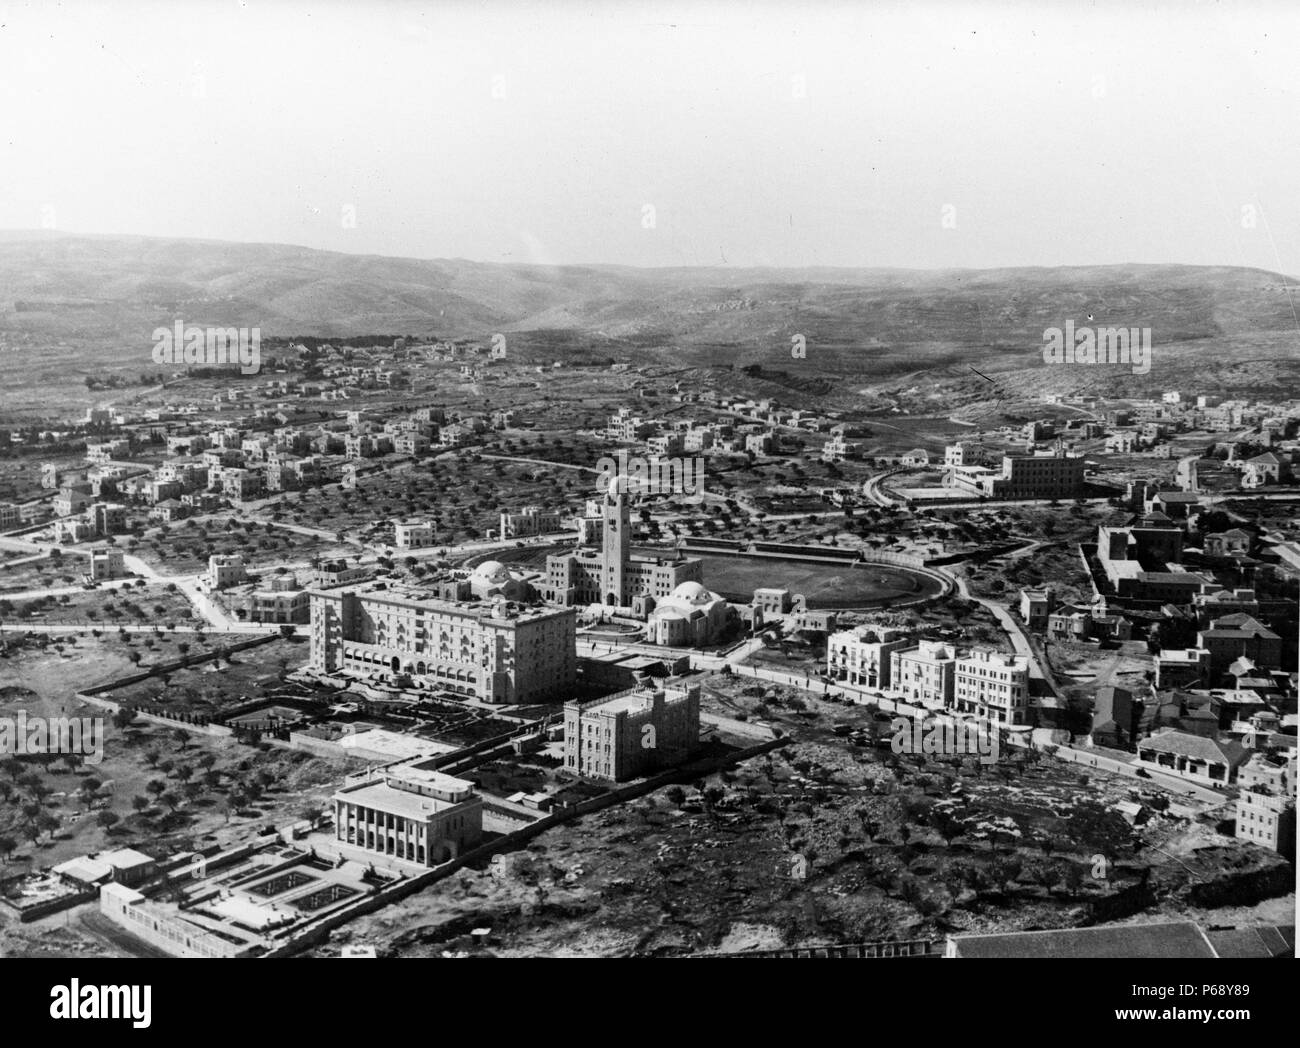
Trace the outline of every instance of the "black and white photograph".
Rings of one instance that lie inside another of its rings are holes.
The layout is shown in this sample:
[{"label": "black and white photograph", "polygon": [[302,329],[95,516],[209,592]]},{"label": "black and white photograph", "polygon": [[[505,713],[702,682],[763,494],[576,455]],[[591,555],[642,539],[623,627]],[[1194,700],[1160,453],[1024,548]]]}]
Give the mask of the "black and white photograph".
[{"label": "black and white photograph", "polygon": [[[0,974],[38,979],[23,1006],[37,1022],[108,1020],[126,1031],[195,1032],[254,996],[304,1036],[328,1033],[345,998],[418,1011],[542,1016],[560,983],[447,960],[859,960],[869,965],[744,967],[718,1003],[751,999],[759,971],[854,1008],[865,979],[878,1008],[1030,1007],[1081,1029],[1246,1030],[1287,998],[1254,960],[1294,958],[1300,557],[1300,9],[1294,2],[894,0],[373,0],[0,0]],[[176,960],[425,960],[403,966],[176,966]],[[708,1009],[708,988],[652,968],[646,993]],[[562,969],[590,994],[622,995],[633,977],[607,966]],[[1092,961],[1053,999],[1043,959]]]}]

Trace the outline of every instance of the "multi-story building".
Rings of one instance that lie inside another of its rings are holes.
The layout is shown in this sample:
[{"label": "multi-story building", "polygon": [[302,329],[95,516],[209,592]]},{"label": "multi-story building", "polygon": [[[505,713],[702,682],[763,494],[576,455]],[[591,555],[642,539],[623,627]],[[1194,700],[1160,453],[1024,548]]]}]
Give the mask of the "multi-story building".
[{"label": "multi-story building", "polygon": [[89,503],[90,499],[87,488],[66,486],[61,488],[53,500],[54,511],[57,516],[64,517],[83,512]]},{"label": "multi-story building", "polygon": [[245,581],[246,577],[243,559],[239,554],[220,555],[215,554],[210,556],[206,582],[209,588],[214,591],[225,589],[239,584]]},{"label": "multi-story building", "polygon": [[856,686],[877,690],[887,690],[891,685],[892,653],[908,648],[910,641],[902,630],[868,625],[849,630],[832,633],[827,639],[827,675],[833,680]]},{"label": "multi-story building", "polygon": [[257,470],[233,468],[223,470],[221,480],[222,492],[227,498],[240,501],[253,498],[265,492],[265,472]]},{"label": "multi-story building", "polygon": [[498,536],[502,539],[553,533],[562,530],[561,513],[544,511],[541,506],[526,506],[516,513],[501,512],[499,524],[500,528]]},{"label": "multi-story building", "polygon": [[944,462],[945,467],[951,468],[977,464],[973,461],[968,461],[971,457],[971,450],[966,444],[959,442],[945,447]]},{"label": "multi-story building", "polygon": [[890,652],[890,691],[908,701],[936,707],[948,707],[952,705],[956,653],[952,646],[942,642],[922,640],[914,647]]},{"label": "multi-story building", "polygon": [[705,426],[693,426],[683,434],[683,451],[687,453],[694,453],[708,450],[713,446],[715,438],[713,428]]},{"label": "multi-story building", "polygon": [[1296,755],[1293,749],[1285,759],[1277,760],[1262,754],[1254,754],[1238,769],[1237,784],[1240,790],[1235,810],[1235,836],[1290,857],[1295,856],[1296,800]]},{"label": "multi-story building", "polygon": [[760,587],[753,591],[753,607],[760,609],[764,617],[787,615],[792,609],[792,597],[788,588],[780,587]]},{"label": "multi-story building", "polygon": [[1208,687],[1210,683],[1209,670],[1209,651],[1199,648],[1164,649],[1155,656],[1155,684],[1158,689],[1171,689],[1195,687]]},{"label": "multi-story building", "polygon": [[611,439],[626,442],[634,442],[645,438],[654,432],[655,427],[650,421],[633,415],[630,408],[620,408],[615,415],[609,417],[606,429],[606,435]]},{"label": "multi-story building", "polygon": [[1248,555],[1251,547],[1252,535],[1246,531],[1234,528],[1223,532],[1205,534],[1202,544],[1204,554],[1208,557],[1230,558],[1239,554]]},{"label": "multi-story building", "polygon": [[253,592],[245,598],[243,607],[246,621],[273,624],[296,624],[309,622],[310,610],[309,592],[300,588],[296,576],[290,574],[272,579],[268,587]]},{"label": "multi-story building", "polygon": [[93,548],[90,552],[90,569],[87,577],[92,580],[100,580],[121,578],[125,576],[125,571],[122,550],[111,546]]},{"label": "multi-story building", "polygon": [[862,449],[859,443],[846,440],[843,434],[836,434],[821,448],[821,461],[833,463],[861,457]]},{"label": "multi-story building", "polygon": [[990,723],[1012,725],[1028,724],[1028,662],[1027,657],[985,650],[976,650],[956,661],[954,675],[953,705],[960,712],[970,713]]},{"label": "multi-story building", "polygon": [[352,587],[311,593],[311,666],[318,671],[389,680],[406,675],[418,686],[498,704],[540,702],[555,698],[574,684],[576,673],[576,612],[571,609],[521,607],[501,599],[491,604],[447,601],[414,593]]},{"label": "multi-story building", "polygon": [[1211,683],[1217,683],[1219,679],[1238,658],[1246,658],[1262,669],[1273,669],[1281,666],[1282,642],[1280,636],[1262,623],[1246,614],[1233,614],[1212,621],[1210,629],[1199,631],[1198,646],[1209,652],[1209,671]]},{"label": "multi-story building", "polygon": [[383,768],[379,777],[350,784],[334,794],[336,840],[340,842],[418,865],[432,867],[448,861],[478,844],[482,836],[482,798],[473,792],[473,783],[411,764]]},{"label": "multi-story building", "polygon": [[684,442],[682,436],[676,433],[662,433],[649,436],[645,441],[647,450],[651,455],[665,457],[680,454],[684,449]]},{"label": "multi-story building", "polygon": [[126,529],[126,507],[120,504],[110,503],[95,503],[86,510],[86,519],[91,528],[93,534],[107,536],[120,533]]},{"label": "multi-story building", "polygon": [[568,702],[564,708],[564,769],[581,776],[612,781],[623,781],[678,764],[689,758],[698,745],[700,725],[700,689],[698,684],[678,686],[666,684],[636,688],[588,703]]},{"label": "multi-story building", "polygon": [[1084,480],[1084,456],[1058,451],[1044,453],[1004,455],[1000,474],[984,470],[954,469],[953,482],[957,487],[971,487],[973,494],[1002,499],[1044,499],[1076,497],[1082,493]]},{"label": "multi-story building", "polygon": [[432,522],[426,521],[394,522],[394,546],[399,549],[415,549],[431,547],[434,543],[434,528]]},{"label": "multi-story building", "polygon": [[54,524],[54,537],[56,542],[63,543],[76,543],[94,537],[94,530],[92,525],[82,516],[55,519]]},{"label": "multi-story building", "polygon": [[423,433],[412,431],[406,431],[396,435],[393,440],[394,451],[399,454],[406,455],[421,455],[429,450],[432,442],[429,436]]},{"label": "multi-story building", "polygon": [[1030,630],[1037,632],[1047,629],[1050,614],[1054,606],[1053,593],[1051,587],[1040,589],[1022,589],[1021,594],[1021,602],[1020,611],[1021,617]]}]

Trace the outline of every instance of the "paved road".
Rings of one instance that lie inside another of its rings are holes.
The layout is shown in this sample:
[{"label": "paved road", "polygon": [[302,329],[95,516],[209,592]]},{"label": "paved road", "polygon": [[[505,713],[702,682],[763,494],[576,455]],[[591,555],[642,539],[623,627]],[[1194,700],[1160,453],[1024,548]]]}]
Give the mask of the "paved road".
[{"label": "paved road", "polygon": [[949,574],[963,597],[981,605],[993,614],[1009,638],[1016,654],[1027,659],[1030,677],[1044,682],[1055,701],[1061,701],[1059,686],[1049,667],[1044,664],[1019,620],[1006,608],[994,601],[974,596],[970,593],[966,579],[961,576]]}]

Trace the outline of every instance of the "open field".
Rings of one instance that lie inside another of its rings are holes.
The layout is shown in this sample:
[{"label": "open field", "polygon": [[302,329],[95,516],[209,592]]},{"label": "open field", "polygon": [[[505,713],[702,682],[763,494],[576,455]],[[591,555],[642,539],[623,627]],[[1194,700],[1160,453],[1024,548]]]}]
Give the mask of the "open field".
[{"label": "open field", "polygon": [[751,597],[755,588],[772,585],[775,578],[793,594],[803,594],[807,599],[809,608],[850,608],[887,603],[900,598],[910,600],[937,594],[940,588],[937,582],[904,569],[880,564],[850,566],[809,562],[781,558],[729,556],[710,554],[689,554],[702,560],[705,581],[709,588],[732,600],[745,600]]}]

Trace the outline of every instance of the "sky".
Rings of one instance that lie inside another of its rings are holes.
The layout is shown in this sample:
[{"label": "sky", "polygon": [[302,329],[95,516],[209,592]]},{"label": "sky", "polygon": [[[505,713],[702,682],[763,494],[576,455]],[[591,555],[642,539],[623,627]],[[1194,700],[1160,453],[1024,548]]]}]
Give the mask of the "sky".
[{"label": "sky", "polygon": [[1240,265],[1300,274],[1300,4],[1291,0],[1230,3],[1078,2],[714,2],[365,2],[237,0],[0,3],[0,228],[288,243],[355,253],[509,262],[717,266],[981,267],[1149,262]]}]

